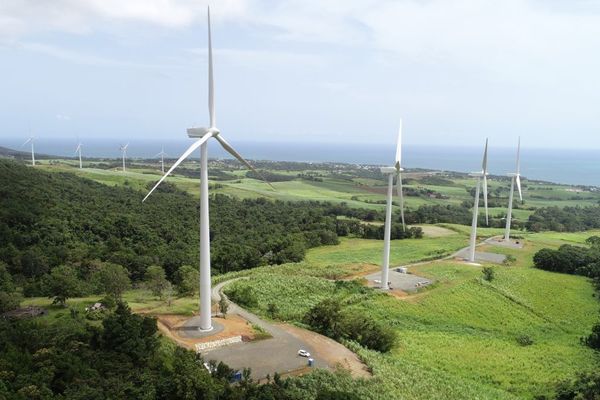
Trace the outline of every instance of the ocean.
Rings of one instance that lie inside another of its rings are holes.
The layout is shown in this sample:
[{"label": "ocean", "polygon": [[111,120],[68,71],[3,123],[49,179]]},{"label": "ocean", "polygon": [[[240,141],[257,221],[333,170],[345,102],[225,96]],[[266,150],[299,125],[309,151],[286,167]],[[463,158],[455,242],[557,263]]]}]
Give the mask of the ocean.
[{"label": "ocean", "polygon": [[[246,158],[252,160],[294,161],[305,162],[336,162],[381,165],[392,165],[395,152],[395,145],[349,143],[345,144],[323,143],[263,142],[229,141]],[[540,149],[523,147],[521,151],[521,173],[525,178],[577,185],[587,185],[600,186],[600,150],[583,149],[579,150]],[[403,148],[403,159],[402,163],[405,168],[421,168],[452,171],[467,172],[480,170],[483,147],[406,145]],[[137,139],[129,141],[128,156],[148,158],[161,151],[162,145],[169,158],[177,158],[191,144],[191,140],[179,139],[166,141]],[[502,175],[515,171],[516,148],[495,147],[491,145],[489,149],[489,172],[493,175]],[[120,156],[118,139],[96,139],[83,139],[83,156],[115,158]],[[52,139],[39,137],[35,143],[36,152],[62,156],[73,156],[77,140],[60,138]],[[18,150],[29,151],[29,146],[21,147],[24,138],[1,138],[0,145]],[[209,146],[209,157],[214,158],[231,158],[215,141]]]}]

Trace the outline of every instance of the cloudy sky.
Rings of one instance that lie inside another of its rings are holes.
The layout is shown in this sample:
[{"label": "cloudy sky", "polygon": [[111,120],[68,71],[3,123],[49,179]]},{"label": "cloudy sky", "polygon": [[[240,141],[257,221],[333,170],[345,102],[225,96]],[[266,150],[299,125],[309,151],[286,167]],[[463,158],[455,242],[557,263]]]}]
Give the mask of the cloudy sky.
[{"label": "cloudy sky", "polygon": [[[590,0],[286,0],[215,0],[211,4],[215,53],[217,117],[221,129],[230,140],[386,142],[394,140],[399,118],[403,118],[406,144],[480,144],[485,135],[498,145],[512,146],[520,134],[527,147],[600,147],[600,1]],[[0,8],[0,136],[23,136],[30,127],[39,138],[59,136],[153,138],[185,137],[186,126],[207,124],[206,0],[2,0]]]}]

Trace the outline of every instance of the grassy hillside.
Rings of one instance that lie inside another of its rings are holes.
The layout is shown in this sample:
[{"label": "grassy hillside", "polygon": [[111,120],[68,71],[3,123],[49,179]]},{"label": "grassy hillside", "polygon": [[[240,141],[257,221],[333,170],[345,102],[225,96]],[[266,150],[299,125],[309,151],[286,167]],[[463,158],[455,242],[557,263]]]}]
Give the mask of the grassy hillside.
[{"label": "grassy hillside", "polygon": [[[411,272],[437,281],[432,288],[402,299],[377,293],[365,296],[344,298],[349,308],[365,313],[394,328],[398,334],[397,346],[392,353],[383,355],[362,349],[358,350],[373,369],[378,380],[383,382],[388,398],[529,398],[548,393],[556,382],[574,375],[579,371],[600,368],[600,360],[592,350],[580,344],[579,338],[587,334],[597,319],[598,305],[592,286],[585,278],[545,272],[531,267],[532,253],[544,246],[582,240],[582,234],[563,235],[564,242],[551,233],[530,235],[527,247],[523,250],[492,249],[517,256],[517,265],[510,267],[495,266],[496,277],[491,283],[481,279],[481,267],[448,261],[433,262],[411,268]],[[295,269],[278,267],[267,271],[252,271],[248,280],[234,282],[228,291],[246,286],[251,287],[258,298],[258,306],[255,311],[267,317],[268,303],[275,303],[280,310],[279,319],[300,322],[308,309],[323,299],[337,296],[334,283],[316,274],[306,278],[313,268],[309,263]],[[344,256],[358,246],[366,259],[377,260],[382,247],[344,242],[338,247],[341,251],[334,256],[326,257],[335,248],[313,249],[306,258],[314,264],[356,262],[353,258]],[[402,251],[411,252],[412,243],[406,242],[393,244],[397,261]],[[422,256],[432,242],[423,242]],[[532,345],[523,345],[526,339],[533,341]]]}]

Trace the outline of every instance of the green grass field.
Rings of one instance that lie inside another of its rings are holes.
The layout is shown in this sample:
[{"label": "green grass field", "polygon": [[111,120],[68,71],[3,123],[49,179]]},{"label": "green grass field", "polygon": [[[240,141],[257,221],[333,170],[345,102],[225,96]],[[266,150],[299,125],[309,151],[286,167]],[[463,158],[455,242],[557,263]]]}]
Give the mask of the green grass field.
[{"label": "green grass field", "polygon": [[[591,285],[585,278],[546,272],[532,268],[531,258],[535,251],[545,246],[556,246],[566,242],[581,242],[595,231],[585,234],[568,234],[561,237],[554,233],[529,235],[526,247],[522,250],[488,246],[488,250],[514,254],[518,261],[511,267],[495,266],[496,278],[491,282],[481,280],[481,268],[451,261],[437,261],[410,268],[411,272],[437,281],[432,288],[402,299],[377,293],[348,300],[351,308],[364,312],[398,331],[398,343],[392,353],[383,355],[362,349],[357,350],[368,362],[385,391],[378,392],[381,398],[532,398],[537,395],[548,394],[556,382],[574,375],[579,371],[600,368],[599,356],[579,342],[597,320],[599,305]],[[350,263],[363,262],[372,263],[380,259],[381,242],[345,240],[339,246],[311,249],[306,262],[293,268],[289,265],[253,271],[248,274],[249,279],[235,282],[228,290],[243,286],[251,286],[258,297],[258,306],[253,311],[266,316],[267,303],[274,302],[280,310],[279,319],[299,322],[306,311],[320,300],[337,295],[333,282],[310,272],[320,270],[319,266],[329,264],[333,267]],[[395,241],[392,246],[396,261],[403,260],[402,254],[412,254],[405,259],[428,256],[429,249],[440,245],[437,240],[454,241],[447,237],[432,239]],[[517,341],[522,335],[530,338],[534,343],[525,347]],[[464,242],[466,235],[456,233],[456,243]]]}]

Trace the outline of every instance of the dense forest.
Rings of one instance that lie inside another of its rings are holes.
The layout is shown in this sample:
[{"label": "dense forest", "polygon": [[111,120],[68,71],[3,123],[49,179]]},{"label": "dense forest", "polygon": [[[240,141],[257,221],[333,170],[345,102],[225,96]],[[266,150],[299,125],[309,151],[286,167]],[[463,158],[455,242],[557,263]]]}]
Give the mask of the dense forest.
[{"label": "dense forest", "polygon": [[319,399],[359,399],[354,393],[361,383],[345,375],[319,371],[310,376],[283,380],[276,376],[267,384],[258,385],[249,378],[249,370],[243,371],[241,383],[230,385],[235,372],[224,364],[212,365],[212,373],[208,372],[201,357],[190,351],[159,340],[155,318],[133,314],[125,304],[119,304],[115,311],[106,316],[99,325],[91,324],[75,312],[50,322],[46,320],[0,320],[0,399],[33,400],[46,399],[83,400],[126,399],[235,399],[288,400]]},{"label": "dense forest", "polygon": [[527,229],[535,232],[548,230],[562,232],[570,232],[581,231],[600,228],[600,206],[595,206],[581,207],[577,206],[560,208],[555,206],[553,207],[546,207],[537,209],[530,217],[526,225]]},{"label": "dense forest", "polygon": [[[16,284],[23,286],[26,295],[45,295],[43,284],[54,268],[64,265],[75,266],[81,275],[95,269],[99,262],[124,266],[134,282],[141,280],[150,265],[160,265],[171,281],[182,266],[198,264],[198,200],[168,183],[163,184],[145,203],[140,202],[145,194],[126,187],[111,187],[67,173],[50,173],[29,168],[17,163],[3,160],[0,165],[0,261],[5,263]],[[345,205],[314,202],[288,202],[253,199],[241,200],[223,195],[215,195],[210,197],[212,268],[219,273],[272,264],[301,261],[307,248],[338,243],[338,236],[352,235],[378,239],[383,238],[383,226],[370,226],[365,221],[383,220],[383,212],[351,209]],[[393,238],[422,237],[422,232],[416,228],[403,231],[398,222],[393,225]],[[338,215],[358,220],[348,222],[338,221]]]}]

